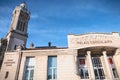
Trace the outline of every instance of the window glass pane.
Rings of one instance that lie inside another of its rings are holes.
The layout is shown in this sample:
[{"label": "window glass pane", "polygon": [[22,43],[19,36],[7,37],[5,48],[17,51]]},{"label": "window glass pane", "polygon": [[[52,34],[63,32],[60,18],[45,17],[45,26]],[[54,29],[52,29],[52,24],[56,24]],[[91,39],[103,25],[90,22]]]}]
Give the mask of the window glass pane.
[{"label": "window glass pane", "polygon": [[118,78],[118,76],[117,72],[115,68],[112,69],[114,77],[117,78]]},{"label": "window glass pane", "polygon": [[57,57],[55,56],[51,56],[49,57],[48,58],[48,80],[50,80],[57,79]]},{"label": "window glass pane", "polygon": [[84,79],[84,74],[83,69],[80,69],[80,75],[81,79]]},{"label": "window glass pane", "polygon": [[80,78],[83,79],[89,79],[88,69],[86,63],[86,57],[80,57],[79,60],[79,68]]},{"label": "window glass pane", "polygon": [[20,29],[21,31],[22,26],[22,22],[20,22],[20,27],[19,25]]},{"label": "window glass pane", "polygon": [[57,79],[57,69],[52,70],[54,71],[53,74],[53,79]]},{"label": "window glass pane", "polygon": [[29,72],[27,69],[25,72],[25,80],[28,80]]},{"label": "window glass pane", "polygon": [[21,29],[20,28],[20,21],[18,19],[17,30]]},{"label": "window glass pane", "polygon": [[85,59],[80,59],[79,62],[80,60],[80,65],[85,65]]},{"label": "window glass pane", "polygon": [[57,57],[48,57],[48,67],[57,67]]},{"label": "window glass pane", "polygon": [[98,73],[97,69],[94,69],[95,77],[95,79],[99,79]]},{"label": "window glass pane", "polygon": [[100,79],[105,79],[105,78],[104,74],[103,69],[98,69]]},{"label": "window glass pane", "polygon": [[33,58],[27,58],[26,61],[26,65],[29,66],[34,66],[35,64],[35,59]]},{"label": "window glass pane", "polygon": [[109,64],[113,64],[112,58],[108,58],[108,60]]},{"label": "window glass pane", "polygon": [[32,80],[33,78],[34,70],[31,70],[30,73],[30,79]]},{"label": "window glass pane", "polygon": [[95,68],[94,70],[95,76],[98,76],[97,70]]},{"label": "window glass pane", "polygon": [[103,69],[98,69],[99,74],[100,76],[104,76],[104,74]]},{"label": "window glass pane", "polygon": [[89,75],[88,73],[88,70],[85,70],[85,76],[87,80]]},{"label": "window glass pane", "polygon": [[113,78],[118,78],[119,77],[117,72],[116,69],[115,65],[114,64],[113,57],[112,56],[108,56],[108,59],[109,65],[112,71],[113,76],[115,77]]},{"label": "window glass pane", "polygon": [[48,69],[48,79],[52,79],[52,69]]},{"label": "window glass pane", "polygon": [[96,80],[97,79],[105,79],[105,77],[102,65],[100,57],[92,57],[92,62],[94,66],[93,65],[94,68],[94,72]]},{"label": "window glass pane", "polygon": [[25,73],[24,77],[24,80],[33,80],[34,71],[35,59],[36,58],[26,58],[25,71],[24,75]]}]

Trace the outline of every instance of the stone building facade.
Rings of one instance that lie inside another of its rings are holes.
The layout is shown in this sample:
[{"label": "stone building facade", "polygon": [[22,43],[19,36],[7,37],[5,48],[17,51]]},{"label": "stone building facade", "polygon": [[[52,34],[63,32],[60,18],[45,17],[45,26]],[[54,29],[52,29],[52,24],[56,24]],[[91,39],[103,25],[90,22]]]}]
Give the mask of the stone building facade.
[{"label": "stone building facade", "polygon": [[4,54],[6,50],[7,44],[7,39],[5,39],[1,38],[0,41],[0,70],[1,68],[4,57]]},{"label": "stone building facade", "polygon": [[68,35],[68,47],[66,48],[60,48],[55,46],[51,46],[49,42],[49,46],[41,47],[33,47],[33,45],[29,48],[25,48],[26,43],[27,39],[27,26],[30,16],[30,12],[28,11],[25,3],[23,3],[19,5],[21,6],[16,7],[13,13],[13,20],[16,19],[14,23],[14,20],[11,26],[10,30],[6,38],[7,40],[7,48],[5,53],[3,62],[2,67],[0,73],[0,79],[3,80],[120,80],[120,61],[119,63],[120,55],[120,37],[118,33],[117,32],[107,33],[91,33],[76,35],[72,34]]}]

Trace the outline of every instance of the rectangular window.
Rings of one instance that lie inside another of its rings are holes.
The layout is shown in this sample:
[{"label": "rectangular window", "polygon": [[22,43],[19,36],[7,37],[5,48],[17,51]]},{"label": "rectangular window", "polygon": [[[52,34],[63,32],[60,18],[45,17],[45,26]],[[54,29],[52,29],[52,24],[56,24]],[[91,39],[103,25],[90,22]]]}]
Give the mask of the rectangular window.
[{"label": "rectangular window", "polygon": [[25,26],[25,22],[23,22],[22,27],[22,31],[24,31]]},{"label": "rectangular window", "polygon": [[19,29],[21,32],[22,28],[22,22],[20,22],[20,26],[18,27],[20,27]]},{"label": "rectangular window", "polygon": [[95,78],[96,80],[99,79],[97,80],[101,80],[105,79],[105,75],[103,69],[100,57],[92,57],[92,62],[94,70]]},{"label": "rectangular window", "polygon": [[114,77],[114,78],[118,78],[119,77],[116,69],[114,63],[112,56],[108,56],[108,62],[111,69],[112,73]]},{"label": "rectangular window", "polygon": [[34,57],[28,57],[27,59],[26,57],[25,69],[24,76],[24,80],[33,80],[34,75],[33,77],[34,74],[34,71],[35,59]]},{"label": "rectangular window", "polygon": [[49,56],[48,59],[48,80],[57,80],[57,57],[55,56]]},{"label": "rectangular window", "polygon": [[81,79],[89,79],[88,69],[87,66],[86,61],[86,57],[81,57],[78,59],[79,63],[79,71]]},{"label": "rectangular window", "polygon": [[20,21],[18,20],[17,26],[17,30],[19,30],[20,26]]}]

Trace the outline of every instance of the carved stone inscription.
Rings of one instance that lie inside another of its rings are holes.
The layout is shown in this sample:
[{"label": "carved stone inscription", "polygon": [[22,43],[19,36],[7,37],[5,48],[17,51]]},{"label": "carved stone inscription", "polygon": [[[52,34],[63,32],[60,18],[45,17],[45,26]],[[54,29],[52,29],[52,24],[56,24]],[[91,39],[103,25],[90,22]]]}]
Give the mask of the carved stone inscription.
[{"label": "carved stone inscription", "polygon": [[112,34],[105,34],[97,33],[99,34],[95,33],[96,34],[92,33],[94,34],[89,34],[75,35],[68,35],[68,47],[77,48],[87,47],[98,46],[110,46],[119,47],[120,43],[120,38],[117,34],[117,36]]},{"label": "carved stone inscription", "polygon": [[112,43],[112,41],[110,40],[105,40],[103,41],[97,40],[95,41],[85,41],[77,42],[77,44],[95,44],[108,43]]},{"label": "carved stone inscription", "polygon": [[15,62],[15,61],[12,60],[14,59],[9,59],[5,62],[3,63],[7,66],[11,66],[16,63]]},{"label": "carved stone inscription", "polygon": [[73,38],[73,39],[76,43],[77,44],[82,44],[80,45],[89,44],[98,44],[109,43],[113,43],[112,39],[114,38],[112,36],[98,35],[87,35],[85,36],[81,36],[77,38]]}]

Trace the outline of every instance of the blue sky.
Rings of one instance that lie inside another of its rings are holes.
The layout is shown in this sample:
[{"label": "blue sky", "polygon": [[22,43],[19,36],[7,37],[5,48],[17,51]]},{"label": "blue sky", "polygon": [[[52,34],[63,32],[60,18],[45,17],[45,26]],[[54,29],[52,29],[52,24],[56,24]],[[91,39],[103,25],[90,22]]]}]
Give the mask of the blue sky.
[{"label": "blue sky", "polygon": [[[27,6],[31,13],[31,16],[28,27],[28,31],[29,35],[27,43],[27,47],[29,47],[30,43],[33,42],[35,46],[46,46],[50,40],[52,43],[53,46],[66,47],[67,45],[67,35],[70,34],[82,34],[92,32],[102,32],[106,33],[113,32],[119,32],[120,34],[120,0],[26,0],[26,2]],[[23,2],[25,0],[0,0],[0,38],[4,38],[10,26],[12,12],[15,7],[16,6]]]}]

